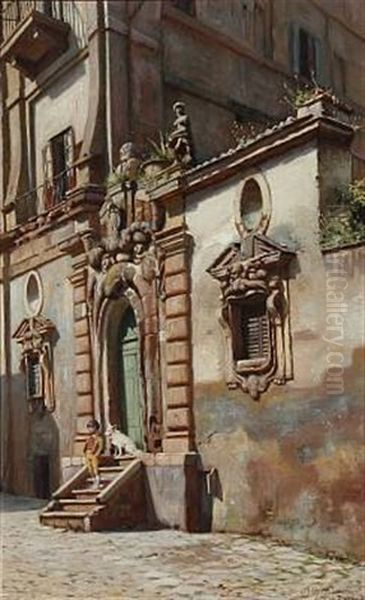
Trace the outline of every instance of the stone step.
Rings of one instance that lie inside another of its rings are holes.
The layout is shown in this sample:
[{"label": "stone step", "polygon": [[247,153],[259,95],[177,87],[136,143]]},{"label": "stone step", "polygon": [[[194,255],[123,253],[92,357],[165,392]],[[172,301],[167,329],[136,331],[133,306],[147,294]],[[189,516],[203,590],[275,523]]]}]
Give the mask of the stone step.
[{"label": "stone step", "polygon": [[[100,484],[101,488],[98,489],[101,489],[110,483],[111,478],[101,478],[100,480]],[[92,487],[94,483],[94,479],[92,478],[87,478],[86,481],[86,483],[90,484],[90,487],[85,487],[85,489],[97,489]]]},{"label": "stone step", "polygon": [[115,458],[114,457],[114,461],[124,463],[134,461],[137,457],[133,455],[127,454],[129,455],[122,455],[121,457]]},{"label": "stone step", "polygon": [[90,511],[94,510],[96,506],[98,506],[96,499],[92,498],[88,499],[79,499],[74,498],[70,499],[60,499],[58,502],[59,507],[63,509],[63,511],[77,513],[81,510]]},{"label": "stone step", "polygon": [[88,512],[75,512],[53,511],[49,511],[44,513],[40,515],[40,521],[42,525],[50,526],[57,528],[70,529],[76,531],[88,531],[88,526],[86,522],[86,517],[88,517]]},{"label": "stone step", "polygon": [[118,474],[126,469],[126,466],[124,465],[120,466],[114,465],[116,466],[108,466],[100,467],[99,470],[100,473],[111,473],[113,472],[118,473]]},{"label": "stone step", "polygon": [[79,499],[85,499],[89,497],[97,496],[102,488],[97,489],[89,488],[82,489],[80,488],[81,489],[76,489],[71,492],[73,496],[75,496]]},{"label": "stone step", "polygon": [[105,483],[109,484],[110,482],[111,481],[121,474],[127,468],[124,466],[110,466],[106,467],[100,467],[99,471],[101,479],[101,483]]}]

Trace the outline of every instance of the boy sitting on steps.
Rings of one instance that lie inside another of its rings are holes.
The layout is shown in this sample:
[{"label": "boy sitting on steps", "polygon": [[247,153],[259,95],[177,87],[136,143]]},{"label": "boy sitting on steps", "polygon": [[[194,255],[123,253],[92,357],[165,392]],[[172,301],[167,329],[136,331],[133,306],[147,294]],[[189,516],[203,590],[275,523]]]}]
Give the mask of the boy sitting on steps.
[{"label": "boy sitting on steps", "polygon": [[100,425],[95,419],[91,419],[87,424],[87,429],[89,434],[85,442],[83,453],[85,458],[85,462],[90,474],[94,481],[93,487],[97,488],[100,487],[99,464],[99,458],[103,449],[103,436],[99,433]]}]

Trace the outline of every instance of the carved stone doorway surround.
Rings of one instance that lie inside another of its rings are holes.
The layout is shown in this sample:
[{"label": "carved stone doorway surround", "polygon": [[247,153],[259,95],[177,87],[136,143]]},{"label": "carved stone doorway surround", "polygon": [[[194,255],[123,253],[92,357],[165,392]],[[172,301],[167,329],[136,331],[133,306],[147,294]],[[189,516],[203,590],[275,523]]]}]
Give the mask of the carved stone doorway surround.
[{"label": "carved stone doorway surround", "polygon": [[116,403],[119,401],[114,370],[116,366],[113,346],[111,335],[119,327],[125,311],[129,306],[133,309],[139,334],[139,371],[144,402],[144,422],[145,444],[148,451],[155,452],[161,449],[162,423],[162,409],[160,385],[157,303],[154,281],[146,282],[138,274],[135,278],[133,287],[126,286],[116,297],[105,298],[100,307],[99,313],[93,321],[91,317],[93,366],[95,375],[94,380],[95,416],[101,423],[105,431],[110,423],[115,424]]}]

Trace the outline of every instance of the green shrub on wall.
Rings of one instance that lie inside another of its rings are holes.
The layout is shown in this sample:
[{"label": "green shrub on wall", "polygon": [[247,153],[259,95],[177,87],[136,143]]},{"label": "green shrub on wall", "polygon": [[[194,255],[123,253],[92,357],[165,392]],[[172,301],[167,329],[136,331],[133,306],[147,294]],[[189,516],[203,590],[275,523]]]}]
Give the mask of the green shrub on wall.
[{"label": "green shrub on wall", "polygon": [[321,217],[321,242],[324,247],[335,247],[365,240],[365,179],[361,179],[337,191],[337,201],[335,206],[335,210],[328,210],[326,214]]}]

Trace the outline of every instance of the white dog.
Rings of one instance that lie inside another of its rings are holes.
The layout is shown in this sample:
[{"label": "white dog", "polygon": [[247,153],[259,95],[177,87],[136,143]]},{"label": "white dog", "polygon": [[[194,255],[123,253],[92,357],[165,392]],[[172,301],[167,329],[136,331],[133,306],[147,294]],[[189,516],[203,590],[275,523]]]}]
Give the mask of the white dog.
[{"label": "white dog", "polygon": [[119,430],[118,430],[116,425],[109,425],[106,431],[106,435],[110,443],[115,449],[114,457],[119,458],[125,454],[136,456],[140,455],[141,451],[137,448],[134,442],[126,435]]}]

